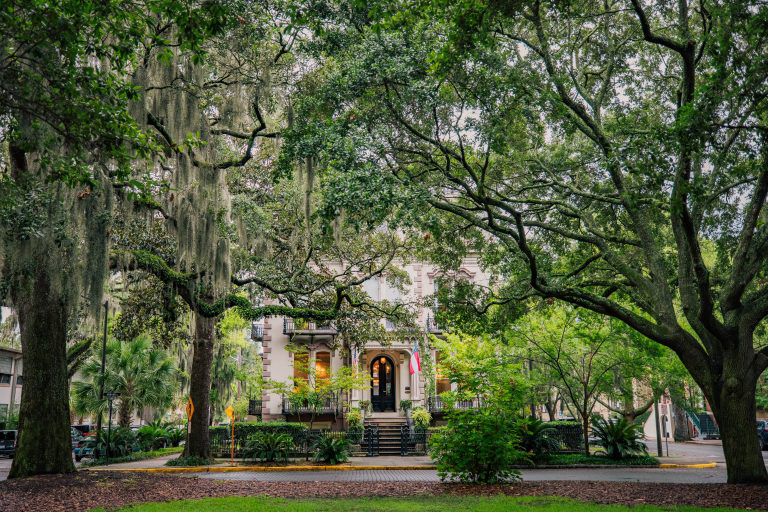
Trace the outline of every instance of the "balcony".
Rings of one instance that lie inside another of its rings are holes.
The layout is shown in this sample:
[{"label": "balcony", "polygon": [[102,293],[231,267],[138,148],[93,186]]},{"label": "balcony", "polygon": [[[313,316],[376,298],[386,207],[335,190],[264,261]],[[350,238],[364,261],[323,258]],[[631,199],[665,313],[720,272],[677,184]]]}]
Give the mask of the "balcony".
[{"label": "balcony", "polygon": [[262,404],[263,404],[262,400],[249,400],[248,411],[248,415],[257,416],[262,416]]},{"label": "balcony", "polygon": [[320,323],[300,319],[284,318],[283,333],[291,337],[292,341],[306,341],[311,343],[318,342],[330,342],[339,333],[331,323]]},{"label": "balcony", "polygon": [[[450,409],[440,396],[428,397],[427,404],[427,408],[430,413],[437,414],[441,414]],[[453,409],[459,410],[478,409],[484,407],[484,401],[481,399],[475,398],[468,400],[458,400],[453,403]]]},{"label": "balcony", "polygon": [[339,409],[337,398],[327,398],[316,403],[311,403],[306,399],[298,401],[290,400],[284,397],[282,404],[283,415],[290,415],[313,414],[317,415],[328,414],[336,415]]},{"label": "balcony", "polygon": [[428,315],[426,321],[426,329],[428,333],[435,334],[440,334],[443,332],[441,327],[437,323],[433,315]]}]

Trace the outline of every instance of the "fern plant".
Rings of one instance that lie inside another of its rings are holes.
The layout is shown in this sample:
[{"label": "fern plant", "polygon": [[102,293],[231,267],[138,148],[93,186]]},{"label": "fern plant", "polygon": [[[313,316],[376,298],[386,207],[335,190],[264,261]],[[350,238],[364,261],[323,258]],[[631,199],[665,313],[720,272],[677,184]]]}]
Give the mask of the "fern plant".
[{"label": "fern plant", "polygon": [[622,417],[615,420],[607,420],[598,416],[594,416],[592,422],[592,432],[599,439],[599,443],[605,451],[607,456],[612,459],[619,460],[630,455],[640,453],[647,454],[647,449],[642,440],[644,436],[641,425],[633,422],[628,421]]},{"label": "fern plant", "polygon": [[322,462],[333,465],[346,462],[349,456],[349,442],[345,439],[323,435],[315,442],[314,446],[315,454],[313,458],[315,462]]},{"label": "fern plant", "polygon": [[519,441],[519,446],[530,458],[539,459],[554,451],[558,448],[558,441],[552,436],[556,428],[541,420],[534,418],[527,417],[518,420],[515,425],[516,431]]},{"label": "fern plant", "polygon": [[248,442],[246,448],[246,455],[253,459],[264,462],[286,462],[293,447],[293,440],[291,436],[285,433],[273,432],[259,432],[252,437]]}]

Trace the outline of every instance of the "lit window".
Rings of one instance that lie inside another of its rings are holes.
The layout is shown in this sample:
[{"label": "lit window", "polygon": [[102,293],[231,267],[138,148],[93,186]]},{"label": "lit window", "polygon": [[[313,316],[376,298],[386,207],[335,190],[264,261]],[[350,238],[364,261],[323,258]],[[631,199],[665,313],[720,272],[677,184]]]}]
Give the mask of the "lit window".
[{"label": "lit window", "polygon": [[451,391],[451,383],[449,378],[443,374],[442,362],[440,353],[437,353],[436,358],[437,362],[436,367],[436,393],[439,394],[445,392]]},{"label": "lit window", "polygon": [[308,376],[308,366],[309,356],[308,352],[296,352],[294,355],[294,359],[293,376],[295,385],[298,386],[302,382],[307,383],[309,379]]},{"label": "lit window", "polygon": [[315,374],[317,383],[324,381],[326,382],[330,380],[331,375],[330,352],[317,352],[315,359]]}]

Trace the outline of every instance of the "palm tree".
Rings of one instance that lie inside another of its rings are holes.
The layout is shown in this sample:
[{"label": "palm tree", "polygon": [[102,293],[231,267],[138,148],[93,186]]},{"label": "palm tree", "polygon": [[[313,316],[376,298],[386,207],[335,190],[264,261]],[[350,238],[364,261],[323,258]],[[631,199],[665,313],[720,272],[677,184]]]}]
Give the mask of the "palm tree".
[{"label": "palm tree", "polygon": [[[177,370],[167,353],[163,350],[154,346],[147,336],[140,336],[129,342],[122,342],[118,340],[109,341],[106,348],[105,390],[119,393],[117,408],[118,422],[120,426],[129,427],[132,413],[140,410],[147,406],[165,408],[171,406],[175,388]],[[101,366],[101,358],[98,349],[94,352],[81,369],[85,381],[73,383],[73,409],[78,414],[95,414],[104,413],[108,406],[106,398],[99,400],[99,389]]]}]

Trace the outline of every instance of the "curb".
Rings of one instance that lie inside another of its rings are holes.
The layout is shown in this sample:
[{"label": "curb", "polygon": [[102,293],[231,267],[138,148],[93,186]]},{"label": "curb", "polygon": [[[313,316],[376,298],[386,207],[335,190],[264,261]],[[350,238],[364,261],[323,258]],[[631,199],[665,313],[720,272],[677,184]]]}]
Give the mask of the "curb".
[{"label": "curb", "polygon": [[717,467],[717,463],[712,462],[710,463],[688,464],[659,464],[658,467],[662,469],[680,469],[684,468],[693,469],[712,469]]},{"label": "curb", "polygon": [[128,472],[161,473],[188,473],[229,472],[296,472],[319,471],[347,471],[380,470],[386,471],[393,470],[436,470],[435,466],[429,465],[412,465],[408,466],[292,466],[274,467],[252,466],[230,466],[218,467],[212,466],[190,467],[169,467],[147,468],[91,468],[85,469],[89,471]]}]

